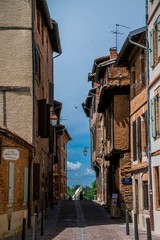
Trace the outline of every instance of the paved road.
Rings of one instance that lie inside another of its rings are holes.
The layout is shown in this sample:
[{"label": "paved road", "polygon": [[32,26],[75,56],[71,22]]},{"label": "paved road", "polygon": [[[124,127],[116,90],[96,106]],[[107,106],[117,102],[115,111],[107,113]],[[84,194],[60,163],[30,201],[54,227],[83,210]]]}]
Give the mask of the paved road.
[{"label": "paved road", "polygon": [[[53,209],[49,214],[45,221],[45,232],[44,236],[41,236],[40,225],[37,228],[37,240],[72,240],[131,240],[135,240],[133,226],[134,225],[130,224],[130,236],[126,236],[125,223],[121,220],[111,219],[109,215],[105,209],[99,204],[95,202],[89,201],[77,201],[68,200],[64,201],[60,201]],[[139,230],[139,240],[147,240],[146,230]],[[33,240],[33,230],[27,230],[27,236],[26,240]],[[7,240],[22,240],[21,234],[11,237]],[[160,240],[160,236],[154,235],[152,233],[152,240]]]},{"label": "paved road", "polygon": [[49,236],[46,236],[46,240],[52,239],[59,240],[91,240],[98,239],[103,240],[110,239],[114,240],[123,239],[119,234],[114,228],[110,222],[112,221],[109,216],[107,217],[103,208],[99,204],[89,201],[62,201],[60,208],[59,215],[55,229],[51,232]]}]

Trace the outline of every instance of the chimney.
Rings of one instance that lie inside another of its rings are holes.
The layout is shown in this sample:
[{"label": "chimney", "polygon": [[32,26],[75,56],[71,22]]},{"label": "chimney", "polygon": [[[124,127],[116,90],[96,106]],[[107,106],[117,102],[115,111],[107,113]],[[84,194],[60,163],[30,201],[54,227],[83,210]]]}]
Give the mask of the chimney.
[{"label": "chimney", "polygon": [[114,48],[110,48],[110,59],[114,59],[117,58],[117,54],[118,56],[116,47],[112,47]]}]

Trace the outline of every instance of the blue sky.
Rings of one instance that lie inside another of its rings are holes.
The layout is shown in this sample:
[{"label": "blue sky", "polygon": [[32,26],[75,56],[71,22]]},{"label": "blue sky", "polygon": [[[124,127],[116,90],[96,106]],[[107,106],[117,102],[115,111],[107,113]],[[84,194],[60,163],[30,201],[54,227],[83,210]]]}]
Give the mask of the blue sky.
[{"label": "blue sky", "polygon": [[[65,125],[73,140],[68,143],[68,185],[71,187],[75,185],[91,186],[91,184],[95,179],[95,175],[91,168],[91,162],[90,149],[88,148],[88,153],[86,157],[83,154],[83,149],[90,146],[89,120],[85,115],[80,103],[84,102],[92,85],[87,79],[88,73],[92,71],[93,62],[95,58],[108,55],[109,53],[109,49],[116,46],[116,37],[113,33],[116,29],[116,23],[130,28],[120,27],[119,25],[118,30],[121,34],[118,35],[118,49],[119,51],[129,32],[145,25],[145,0],[111,0],[113,1],[102,0],[47,0],[51,17],[58,23],[62,50],[62,55],[55,59],[54,64],[55,98],[62,103],[61,123]],[[74,105],[79,107],[75,109]]]}]

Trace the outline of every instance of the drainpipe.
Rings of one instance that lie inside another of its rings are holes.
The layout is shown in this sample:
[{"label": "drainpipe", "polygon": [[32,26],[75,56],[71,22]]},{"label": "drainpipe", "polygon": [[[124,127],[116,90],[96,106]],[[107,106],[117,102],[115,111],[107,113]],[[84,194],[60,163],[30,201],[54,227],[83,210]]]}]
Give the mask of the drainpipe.
[{"label": "drainpipe", "polygon": [[150,218],[150,222],[152,232],[154,229],[154,222],[153,205],[153,193],[152,180],[152,176],[151,159],[151,142],[150,125],[151,127],[150,118],[150,99],[149,82],[149,50],[148,33],[148,24],[147,26],[148,18],[148,1],[146,0],[146,74],[147,92],[147,122],[148,128],[147,137],[148,135],[147,142],[147,146],[148,164],[149,182],[149,202]]},{"label": "drainpipe", "polygon": [[34,35],[34,20],[35,4],[35,0],[32,0],[32,36],[32,86],[33,92],[32,90],[33,106],[33,126],[32,130],[33,132],[32,136],[33,138],[32,142],[34,149],[34,154],[31,154],[30,152],[29,161],[29,179],[28,186],[29,184],[28,199],[28,227],[31,228],[31,224],[32,210],[32,195],[33,175],[33,161],[35,156],[36,138],[36,114],[35,109],[36,105],[35,92],[35,87],[34,70],[35,59],[34,51],[35,53]]},{"label": "drainpipe", "polygon": [[101,164],[102,168],[101,170],[102,172],[102,201],[105,202],[105,197],[104,192],[105,194],[104,189],[104,114],[102,114],[102,166]]},{"label": "drainpipe", "polygon": [[[32,0],[32,81],[33,91],[32,95],[33,99],[33,144],[34,148],[35,149],[36,145],[36,110],[35,112],[36,108],[36,104],[35,91],[35,78],[34,74],[35,66],[35,49],[34,32],[34,22],[35,4],[35,0]],[[34,149],[34,156],[35,156],[35,150]]]}]

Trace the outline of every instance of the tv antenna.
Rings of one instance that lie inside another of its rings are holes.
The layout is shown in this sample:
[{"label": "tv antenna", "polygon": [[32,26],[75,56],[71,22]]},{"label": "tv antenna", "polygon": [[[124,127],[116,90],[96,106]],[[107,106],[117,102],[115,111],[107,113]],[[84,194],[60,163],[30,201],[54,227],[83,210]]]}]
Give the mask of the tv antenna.
[{"label": "tv antenna", "polygon": [[116,30],[111,32],[116,35],[116,50],[118,50],[118,35],[122,35],[125,33],[119,32],[119,27],[121,27],[129,29],[129,27],[119,24],[116,24]]}]

